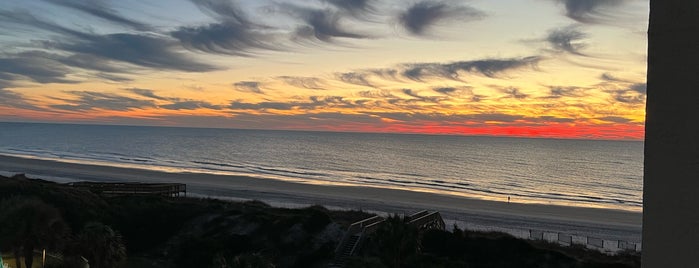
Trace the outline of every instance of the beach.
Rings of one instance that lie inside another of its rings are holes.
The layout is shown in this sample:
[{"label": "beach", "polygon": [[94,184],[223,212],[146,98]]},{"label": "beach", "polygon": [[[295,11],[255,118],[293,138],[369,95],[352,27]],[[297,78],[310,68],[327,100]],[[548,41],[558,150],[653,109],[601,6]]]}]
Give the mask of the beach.
[{"label": "beach", "polygon": [[607,240],[622,240],[640,243],[642,213],[620,210],[535,204],[521,204],[512,199],[511,203],[452,196],[441,194],[369,187],[308,184],[289,181],[241,176],[222,175],[198,173],[175,173],[129,168],[71,163],[6,156],[0,156],[0,171],[11,173],[25,173],[31,176],[62,182],[69,180],[150,182],[165,182],[186,183],[190,196],[209,197],[238,200],[260,200],[276,206],[290,206],[321,205],[336,209],[356,209],[387,214],[395,213],[406,214],[424,209],[440,211],[446,221],[474,229],[497,230],[513,232],[531,230],[540,230],[553,233],[558,232],[580,236],[598,237]]}]

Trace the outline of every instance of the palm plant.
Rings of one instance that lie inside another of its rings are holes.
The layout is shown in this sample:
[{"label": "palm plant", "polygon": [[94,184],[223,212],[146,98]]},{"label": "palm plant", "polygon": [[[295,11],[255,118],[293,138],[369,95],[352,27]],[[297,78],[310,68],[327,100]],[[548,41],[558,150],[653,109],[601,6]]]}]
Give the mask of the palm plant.
[{"label": "palm plant", "polygon": [[126,248],[122,240],[121,234],[108,226],[98,222],[90,222],[85,225],[82,231],[77,237],[75,243],[77,247],[77,251],[87,259],[91,267],[104,268],[111,268],[116,267],[127,258]]},{"label": "palm plant", "polygon": [[405,218],[395,215],[386,219],[383,225],[378,229],[373,237],[375,248],[380,252],[379,255],[383,263],[390,267],[401,267],[402,262],[411,257],[415,256],[420,252],[419,233],[417,228],[407,223]]},{"label": "palm plant", "polygon": [[14,253],[16,267],[21,267],[20,257],[24,257],[25,267],[32,267],[33,263],[34,249],[55,249],[61,245],[68,232],[68,228],[59,211],[55,208],[38,199],[13,197],[5,200],[0,205],[0,249],[5,250],[10,250]]}]

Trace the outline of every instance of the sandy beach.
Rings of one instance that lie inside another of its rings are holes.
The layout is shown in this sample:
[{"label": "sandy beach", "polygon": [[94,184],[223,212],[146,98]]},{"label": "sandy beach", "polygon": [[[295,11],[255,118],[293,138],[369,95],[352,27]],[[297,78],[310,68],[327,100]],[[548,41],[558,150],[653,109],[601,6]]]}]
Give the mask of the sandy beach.
[{"label": "sandy beach", "polygon": [[44,178],[65,178],[77,180],[106,181],[169,182],[187,183],[188,193],[200,196],[207,196],[236,199],[254,199],[264,201],[273,205],[290,206],[317,204],[332,208],[357,209],[387,213],[408,213],[424,209],[439,210],[447,221],[455,222],[473,228],[500,230],[526,230],[531,229],[598,237],[609,240],[621,240],[640,242],[642,213],[618,210],[533,204],[509,203],[430,193],[368,187],[307,184],[279,180],[238,176],[192,173],[175,173],[129,168],[81,164],[4,156],[0,156],[0,171],[11,173],[24,173]]}]

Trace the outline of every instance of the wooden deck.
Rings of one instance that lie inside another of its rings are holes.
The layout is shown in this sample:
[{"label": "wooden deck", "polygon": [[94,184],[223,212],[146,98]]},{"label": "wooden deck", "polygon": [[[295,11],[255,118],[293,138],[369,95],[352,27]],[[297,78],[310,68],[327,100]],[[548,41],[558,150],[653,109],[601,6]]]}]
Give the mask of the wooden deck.
[{"label": "wooden deck", "polygon": [[150,183],[128,182],[90,182],[85,181],[81,182],[76,182],[68,184],[73,187],[85,189],[98,194],[108,196],[148,195],[151,195],[173,197],[186,196],[186,184],[178,183]]}]

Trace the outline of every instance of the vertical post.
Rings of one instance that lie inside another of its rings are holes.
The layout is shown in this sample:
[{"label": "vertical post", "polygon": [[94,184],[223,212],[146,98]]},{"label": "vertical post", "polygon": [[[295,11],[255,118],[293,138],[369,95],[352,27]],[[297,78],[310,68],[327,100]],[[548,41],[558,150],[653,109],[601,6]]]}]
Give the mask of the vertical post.
[{"label": "vertical post", "polygon": [[46,249],[43,249],[42,254],[42,268],[46,267],[45,266],[46,253]]},{"label": "vertical post", "polygon": [[697,68],[699,61],[699,0],[650,0],[650,19],[648,35],[648,65],[644,178],[643,244],[642,267],[694,267],[697,263],[697,249],[699,249],[699,200],[699,72]]}]

